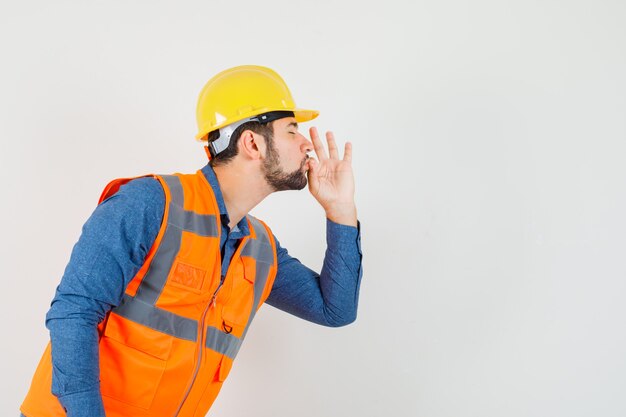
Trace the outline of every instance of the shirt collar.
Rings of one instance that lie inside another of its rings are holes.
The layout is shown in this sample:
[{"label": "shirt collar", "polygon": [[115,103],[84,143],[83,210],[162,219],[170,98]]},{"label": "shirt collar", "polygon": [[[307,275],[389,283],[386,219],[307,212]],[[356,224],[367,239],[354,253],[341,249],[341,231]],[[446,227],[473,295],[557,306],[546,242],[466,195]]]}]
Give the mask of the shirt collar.
[{"label": "shirt collar", "polygon": [[[225,226],[228,230],[228,226],[230,219],[224,202],[223,195],[220,188],[218,180],[212,167],[208,164],[201,169],[201,170],[211,187],[213,191],[218,207],[223,226]],[[247,218],[244,216],[233,228],[230,232],[233,233],[239,232],[242,237],[249,236],[250,234]]]}]

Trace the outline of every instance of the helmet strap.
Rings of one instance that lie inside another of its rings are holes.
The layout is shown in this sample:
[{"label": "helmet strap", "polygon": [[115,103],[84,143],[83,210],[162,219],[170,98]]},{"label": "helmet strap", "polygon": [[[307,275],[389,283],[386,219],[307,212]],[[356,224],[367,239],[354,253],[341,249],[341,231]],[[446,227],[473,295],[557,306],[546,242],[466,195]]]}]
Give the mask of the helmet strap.
[{"label": "helmet strap", "polygon": [[209,161],[212,159],[211,151],[210,151],[208,146],[204,146],[204,149],[206,154]]}]

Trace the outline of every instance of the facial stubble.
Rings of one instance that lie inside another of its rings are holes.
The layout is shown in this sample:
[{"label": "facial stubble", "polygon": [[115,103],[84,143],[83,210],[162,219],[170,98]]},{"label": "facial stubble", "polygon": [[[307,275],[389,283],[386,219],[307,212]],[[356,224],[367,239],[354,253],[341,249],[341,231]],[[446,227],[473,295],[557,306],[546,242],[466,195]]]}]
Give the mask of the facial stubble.
[{"label": "facial stubble", "polygon": [[268,183],[275,191],[296,190],[300,190],[306,187],[307,183],[307,179],[306,172],[304,168],[307,163],[308,157],[307,155],[302,161],[299,168],[291,172],[285,172],[280,166],[280,161],[278,153],[272,142],[270,142],[268,148],[267,156],[263,162],[263,172]]}]

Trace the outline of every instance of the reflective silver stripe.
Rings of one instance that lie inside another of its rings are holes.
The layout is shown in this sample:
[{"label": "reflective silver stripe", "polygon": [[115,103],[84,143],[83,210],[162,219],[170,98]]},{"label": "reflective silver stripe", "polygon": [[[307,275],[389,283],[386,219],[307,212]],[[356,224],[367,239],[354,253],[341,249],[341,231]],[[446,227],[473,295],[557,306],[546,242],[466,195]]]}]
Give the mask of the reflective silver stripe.
[{"label": "reflective silver stripe", "polygon": [[171,199],[169,206],[166,229],[160,244],[150,265],[136,293],[135,298],[141,300],[146,303],[154,305],[162,291],[175,258],[180,248],[182,237],[182,228],[177,226],[184,223],[180,217],[181,211],[174,208],[183,206],[183,194],[182,185],[177,176],[162,176],[168,187],[170,192]]},{"label": "reflective silver stripe", "polygon": [[261,222],[253,216],[249,215],[248,214],[247,218],[252,224],[255,232],[256,234],[256,240],[258,240],[264,242],[270,242],[269,237],[265,228]]},{"label": "reflective silver stripe", "polygon": [[209,237],[218,236],[217,223],[216,217],[212,215],[202,215],[189,211],[184,210],[184,198],[182,185],[178,176],[162,176],[170,192],[171,199],[168,208],[167,225],[162,239],[143,279],[134,297],[125,295],[120,305],[113,310],[116,314],[166,334],[187,340],[196,341],[198,324],[196,320],[189,319],[159,308],[155,304],[165,285],[176,256],[180,249],[183,230],[202,236]]},{"label": "reflective silver stripe", "polygon": [[263,225],[254,217],[248,216],[249,220],[253,224],[256,235],[256,240],[250,240],[242,252],[242,256],[248,256],[247,253],[253,254],[256,261],[256,266],[254,288],[254,298],[253,307],[243,334],[245,336],[253,320],[260,305],[260,300],[265,288],[269,274],[270,268],[274,262],[274,255],[267,231]]},{"label": "reflective silver stripe", "polygon": [[183,210],[183,222],[182,226],[183,230],[190,232],[203,237],[218,237],[216,215],[206,215],[198,214],[192,211]]},{"label": "reflective silver stripe", "polygon": [[215,351],[223,354],[232,359],[235,358],[260,305],[260,301],[266,285],[269,275],[269,271],[274,262],[274,256],[272,247],[266,229],[258,220],[251,216],[247,216],[252,224],[256,233],[256,239],[248,239],[245,246],[241,252],[241,256],[247,256],[255,258],[256,264],[253,307],[241,338],[237,338],[231,334],[227,334],[220,330],[213,327],[207,327],[206,347]]},{"label": "reflective silver stripe", "polygon": [[135,298],[139,299],[148,304],[154,305],[160,295],[167,280],[168,275],[180,247],[182,236],[182,230],[176,227],[172,227],[168,224],[160,244],[146,273],[136,293]]},{"label": "reflective silver stripe", "polygon": [[274,255],[273,251],[266,228],[254,217],[248,215],[248,218],[253,225],[256,235],[256,240],[250,240],[242,252],[242,256],[253,256],[256,260],[256,269],[254,295],[255,297],[254,304],[257,308],[254,307],[247,325],[249,326],[256,311],[260,304],[260,299],[265,287],[269,274],[270,267],[274,264]]},{"label": "reflective silver stripe", "polygon": [[138,299],[134,299],[128,295],[124,295],[122,302],[115,310],[115,313],[132,321],[146,326],[163,333],[182,339],[188,340],[194,342],[197,340],[197,321],[195,320],[180,316],[146,303]]},{"label": "reflective silver stripe", "polygon": [[164,287],[175,258],[180,249],[183,230],[203,236],[218,236],[217,229],[217,221],[214,215],[200,215],[184,210],[184,199],[182,185],[178,176],[167,175],[162,177],[168,186],[171,197],[166,229],[161,242],[145,276],[138,289],[135,297],[149,304],[155,304]]},{"label": "reflective silver stripe", "polygon": [[204,215],[198,214],[192,211],[185,210],[181,207],[170,203],[168,219],[168,227],[174,227],[180,230],[184,230],[205,237],[217,237],[217,223],[215,215]]},{"label": "reflective silver stripe", "polygon": [[221,330],[211,326],[207,327],[206,340],[206,347],[216,352],[223,354],[232,359],[235,359],[243,341],[232,334],[226,334]]},{"label": "reflective silver stripe", "polygon": [[241,252],[241,256],[246,256],[251,257],[255,259],[257,263],[259,262],[271,265],[273,264],[274,258],[272,247],[270,243],[251,239]]},{"label": "reflective silver stripe", "polygon": [[162,176],[170,191],[171,199],[169,206],[168,226],[172,225],[180,229],[205,237],[218,237],[217,222],[215,215],[206,215],[198,214],[192,211],[184,210],[184,198],[182,186],[179,177],[171,175]]}]

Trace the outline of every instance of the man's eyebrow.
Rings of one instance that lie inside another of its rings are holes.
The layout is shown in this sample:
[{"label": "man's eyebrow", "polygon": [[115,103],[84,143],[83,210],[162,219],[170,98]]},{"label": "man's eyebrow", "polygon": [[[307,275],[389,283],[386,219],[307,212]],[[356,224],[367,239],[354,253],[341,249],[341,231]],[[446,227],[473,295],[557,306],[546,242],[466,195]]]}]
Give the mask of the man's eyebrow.
[{"label": "man's eyebrow", "polygon": [[288,124],[287,127],[295,127],[293,128],[298,129],[298,123],[296,122],[292,122]]}]

